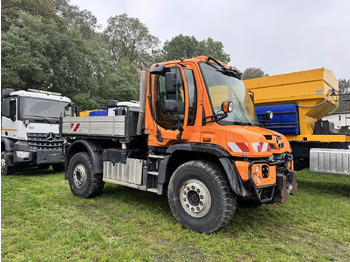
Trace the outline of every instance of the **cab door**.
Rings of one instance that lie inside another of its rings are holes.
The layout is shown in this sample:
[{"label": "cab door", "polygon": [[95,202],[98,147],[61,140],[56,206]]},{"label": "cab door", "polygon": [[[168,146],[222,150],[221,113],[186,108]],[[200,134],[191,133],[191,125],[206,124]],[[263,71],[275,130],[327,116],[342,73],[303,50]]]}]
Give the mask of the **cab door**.
[{"label": "cab door", "polygon": [[14,138],[17,139],[18,137],[18,127],[20,123],[18,120],[18,116],[17,97],[8,97],[3,100],[3,106],[7,108],[2,113],[2,136],[10,138]]},{"label": "cab door", "polygon": [[[180,141],[186,141],[190,139],[193,127],[195,123],[197,107],[197,96],[196,83],[192,69],[183,66],[169,65],[159,72],[152,74],[151,70],[148,94],[148,104],[149,114],[147,114],[146,127],[150,133],[149,138],[149,145],[160,146],[169,146],[175,142]],[[169,85],[173,87],[169,90]]]}]

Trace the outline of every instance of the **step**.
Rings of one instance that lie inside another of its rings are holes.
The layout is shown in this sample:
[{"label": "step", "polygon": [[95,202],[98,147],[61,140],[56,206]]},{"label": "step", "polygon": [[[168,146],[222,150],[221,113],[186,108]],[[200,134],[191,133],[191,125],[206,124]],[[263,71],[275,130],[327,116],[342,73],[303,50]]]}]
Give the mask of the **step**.
[{"label": "step", "polygon": [[147,188],[147,191],[155,193],[158,193],[158,189],[156,188]]},{"label": "step", "polygon": [[151,175],[158,176],[159,173],[156,171],[148,171],[148,174]]},{"label": "step", "polygon": [[162,155],[148,155],[149,158],[154,158],[163,159],[166,157]]}]

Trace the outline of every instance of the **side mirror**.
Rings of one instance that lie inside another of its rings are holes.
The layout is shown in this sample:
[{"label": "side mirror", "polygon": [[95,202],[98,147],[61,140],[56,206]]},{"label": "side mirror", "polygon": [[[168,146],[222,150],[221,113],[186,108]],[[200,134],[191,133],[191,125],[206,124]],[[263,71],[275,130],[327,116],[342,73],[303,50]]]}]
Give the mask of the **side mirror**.
[{"label": "side mirror", "polygon": [[164,101],[164,107],[165,111],[177,111],[178,107],[178,102],[175,100],[168,99]]},{"label": "side mirror", "polygon": [[177,86],[176,79],[176,74],[172,72],[167,72],[165,75],[166,89],[166,93],[169,94],[176,94],[176,84]]},{"label": "side mirror", "polygon": [[1,115],[8,118],[10,117],[10,100],[5,98],[2,100],[1,111]]},{"label": "side mirror", "polygon": [[110,108],[117,107],[117,104],[120,102],[117,100],[108,100],[107,104],[107,108]]},{"label": "side mirror", "polygon": [[224,101],[221,106],[222,111],[226,114],[232,112],[233,110],[233,108],[234,106],[232,101]]},{"label": "side mirror", "polygon": [[6,98],[9,97],[12,92],[14,92],[14,89],[6,88],[7,89],[3,89],[2,92],[2,98]]},{"label": "side mirror", "polygon": [[161,64],[157,64],[150,69],[150,74],[160,74],[164,72],[165,68],[165,66]]}]

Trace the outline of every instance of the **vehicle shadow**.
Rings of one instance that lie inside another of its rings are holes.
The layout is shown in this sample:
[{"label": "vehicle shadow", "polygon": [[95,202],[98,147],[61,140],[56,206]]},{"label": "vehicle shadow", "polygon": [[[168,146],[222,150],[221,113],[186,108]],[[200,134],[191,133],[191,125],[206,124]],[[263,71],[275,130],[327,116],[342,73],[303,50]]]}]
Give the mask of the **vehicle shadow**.
[{"label": "vehicle shadow", "polygon": [[337,197],[350,197],[350,177],[346,179],[348,179],[348,183],[333,182],[325,183],[327,182],[310,181],[306,181],[304,180],[298,181],[298,184],[299,190],[303,190],[309,193],[310,194],[324,194],[331,195]]},{"label": "vehicle shadow", "polygon": [[44,176],[49,175],[63,173],[61,172],[57,172],[53,171],[51,167],[46,169],[42,169],[35,167],[25,167],[21,168],[12,168],[10,172],[7,176]]},{"label": "vehicle shadow", "polygon": [[[178,223],[172,213],[169,206],[167,196],[165,195],[159,195],[152,193],[115,185],[108,184],[104,189],[101,197],[104,197],[118,199],[118,202],[132,206],[136,205],[144,212],[151,212],[158,216],[160,215],[169,222]],[[256,227],[265,226],[271,226],[269,219],[263,219],[266,217],[271,215],[268,209],[267,209],[263,206],[255,208],[239,207],[237,206],[236,212],[231,222],[221,232],[229,232],[230,235],[234,235]],[[256,219],[257,217],[262,219]]]}]

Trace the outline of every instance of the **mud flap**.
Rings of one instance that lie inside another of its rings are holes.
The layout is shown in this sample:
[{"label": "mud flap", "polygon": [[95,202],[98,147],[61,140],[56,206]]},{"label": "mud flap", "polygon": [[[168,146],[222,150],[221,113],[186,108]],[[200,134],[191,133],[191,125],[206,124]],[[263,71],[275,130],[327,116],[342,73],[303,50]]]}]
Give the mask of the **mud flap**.
[{"label": "mud flap", "polygon": [[291,171],[286,174],[287,175],[281,174],[277,174],[276,177],[276,186],[275,195],[273,201],[277,203],[285,203],[287,199],[289,194],[294,195],[296,195],[298,190],[298,185],[296,181],[296,172]]}]

